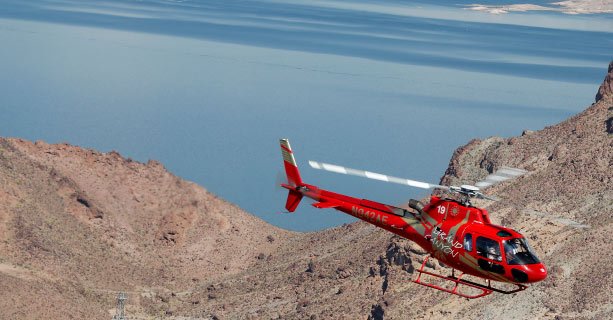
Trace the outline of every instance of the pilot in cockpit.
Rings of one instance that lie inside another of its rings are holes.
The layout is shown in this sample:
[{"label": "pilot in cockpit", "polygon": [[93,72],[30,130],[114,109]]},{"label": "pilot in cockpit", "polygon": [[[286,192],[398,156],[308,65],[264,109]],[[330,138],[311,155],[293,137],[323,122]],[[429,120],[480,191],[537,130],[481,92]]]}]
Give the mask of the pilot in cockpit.
[{"label": "pilot in cockpit", "polygon": [[509,263],[511,263],[515,261],[517,253],[521,251],[521,246],[520,239],[516,238],[505,242],[505,249],[507,261]]},{"label": "pilot in cockpit", "polygon": [[516,238],[510,241],[510,250],[514,255],[517,254],[520,249],[520,240]]}]

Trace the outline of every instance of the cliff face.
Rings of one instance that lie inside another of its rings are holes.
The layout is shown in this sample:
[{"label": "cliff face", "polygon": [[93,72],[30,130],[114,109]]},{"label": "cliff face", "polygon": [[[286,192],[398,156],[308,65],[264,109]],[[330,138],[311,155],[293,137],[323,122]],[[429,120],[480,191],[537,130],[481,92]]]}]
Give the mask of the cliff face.
[{"label": "cliff face", "polygon": [[[127,312],[131,319],[148,319],[155,315],[170,319],[406,319],[410,318],[505,319],[515,318],[606,319],[612,312],[613,261],[608,257],[613,245],[608,236],[613,233],[613,157],[611,67],[595,103],[583,112],[559,124],[518,137],[474,140],[455,151],[441,182],[445,184],[474,183],[503,165],[527,169],[528,174],[485,190],[502,198],[499,202],[475,202],[489,209],[494,222],[516,228],[526,235],[549,270],[548,279],[514,295],[496,295],[469,301],[411,283],[425,253],[412,243],[360,222],[324,231],[302,234],[280,230],[213,196],[200,187],[171,175],[156,161],[143,164],[126,159],[114,152],[102,153],[66,145],[51,145],[14,139],[0,139],[0,282],[5,290],[0,291],[0,319],[61,319],[68,312],[81,319],[110,319],[116,291],[128,291]],[[450,271],[434,261],[426,266],[444,274]],[[592,227],[582,228],[570,220]]]}]

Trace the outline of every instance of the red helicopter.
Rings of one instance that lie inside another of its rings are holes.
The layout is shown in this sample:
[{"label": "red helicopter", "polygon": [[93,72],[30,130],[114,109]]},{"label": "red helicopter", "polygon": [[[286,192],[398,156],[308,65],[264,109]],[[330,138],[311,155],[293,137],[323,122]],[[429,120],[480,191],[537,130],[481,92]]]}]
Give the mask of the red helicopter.
[{"label": "red helicopter", "polygon": [[[424,206],[420,201],[410,199],[408,209],[344,195],[325,190],[303,182],[288,140],[282,138],[280,142],[287,179],[281,186],[289,190],[285,208],[290,212],[294,212],[304,196],[317,201],[311,205],[318,209],[331,208],[336,209],[415,242],[430,254],[424,259],[415,282],[422,285],[470,299],[482,297],[495,292],[509,294],[521,291],[527,288],[526,284],[541,281],[547,277],[546,268],[537,257],[524,236],[512,229],[492,224],[487,210],[473,206],[470,201],[473,198],[497,200],[480,192],[479,187],[485,187],[524,174],[524,170],[505,167],[490,175],[476,185],[444,186],[400,178],[313,161],[309,161],[310,166],[316,169],[351,175],[427,189],[441,189],[457,196],[459,200],[432,195],[428,204]],[[430,255],[452,269],[451,275],[447,276],[437,274],[424,270]],[[512,289],[508,290],[492,287],[491,280],[511,284]],[[486,285],[462,278],[465,274],[485,279]],[[427,283],[421,278],[425,274],[441,280]],[[456,268],[460,274],[455,273]]]}]

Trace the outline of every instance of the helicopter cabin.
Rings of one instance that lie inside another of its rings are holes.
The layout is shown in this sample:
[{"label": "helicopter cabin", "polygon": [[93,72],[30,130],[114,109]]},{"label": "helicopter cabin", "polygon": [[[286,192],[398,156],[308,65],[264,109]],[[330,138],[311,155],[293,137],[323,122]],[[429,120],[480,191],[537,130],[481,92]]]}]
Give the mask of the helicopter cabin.
[{"label": "helicopter cabin", "polygon": [[[535,281],[527,275],[536,273],[528,271],[528,265],[541,265],[539,260],[523,235],[512,229],[492,224],[487,210],[479,208],[451,199],[443,199],[433,196],[430,202],[424,209],[429,215],[428,219],[433,228],[432,242],[434,246],[446,237],[451,237],[456,248],[462,248],[465,254],[475,259],[480,271],[475,270],[477,275],[482,271],[490,272],[501,276],[512,282],[524,283]],[[442,258],[452,265],[460,262],[456,259],[448,260],[449,256]],[[471,270],[467,270],[471,275],[476,273]]]}]

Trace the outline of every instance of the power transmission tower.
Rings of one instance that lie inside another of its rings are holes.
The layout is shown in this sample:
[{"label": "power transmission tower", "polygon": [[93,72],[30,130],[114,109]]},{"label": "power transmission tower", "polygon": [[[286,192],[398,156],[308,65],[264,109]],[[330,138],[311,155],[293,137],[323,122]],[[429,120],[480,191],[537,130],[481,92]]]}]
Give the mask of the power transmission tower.
[{"label": "power transmission tower", "polygon": [[128,320],[125,316],[124,308],[125,306],[125,302],[127,299],[127,294],[123,292],[120,292],[117,297],[117,302],[116,313],[113,317],[112,320]]}]

